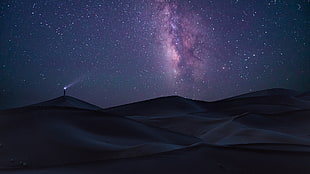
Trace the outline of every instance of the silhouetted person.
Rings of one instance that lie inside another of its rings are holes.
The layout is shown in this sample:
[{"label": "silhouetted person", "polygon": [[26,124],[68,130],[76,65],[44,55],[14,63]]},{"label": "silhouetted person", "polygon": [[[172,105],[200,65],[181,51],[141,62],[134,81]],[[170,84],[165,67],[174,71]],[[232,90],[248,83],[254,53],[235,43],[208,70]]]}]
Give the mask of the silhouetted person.
[{"label": "silhouetted person", "polygon": [[66,94],[66,87],[64,87],[64,95],[63,96],[67,95]]}]

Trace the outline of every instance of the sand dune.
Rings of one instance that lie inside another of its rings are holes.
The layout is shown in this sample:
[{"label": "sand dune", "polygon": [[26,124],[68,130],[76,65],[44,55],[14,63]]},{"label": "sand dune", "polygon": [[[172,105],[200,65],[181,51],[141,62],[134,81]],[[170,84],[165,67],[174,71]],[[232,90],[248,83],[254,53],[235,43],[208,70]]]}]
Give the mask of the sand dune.
[{"label": "sand dune", "polygon": [[[157,115],[143,115],[144,113],[136,109],[140,103],[132,104],[137,115],[135,116],[127,115],[122,113],[123,106],[110,110],[108,109],[105,111],[125,116],[129,118],[137,120],[146,124],[166,129],[171,131],[178,132],[183,134],[200,138],[206,143],[222,145],[250,144],[255,143],[280,143],[291,144],[310,145],[310,127],[306,125],[310,123],[310,102],[300,97],[300,93],[294,91],[283,89],[270,89],[251,93],[215,102],[206,102],[196,101],[180,98],[171,97],[170,100],[182,100],[188,100],[192,106],[196,105],[197,110],[188,110],[176,115],[165,112],[165,108],[158,110]],[[127,104],[126,109],[131,114],[131,107]],[[122,110],[119,113],[118,109]]]},{"label": "sand dune", "polygon": [[292,90],[288,89],[276,88],[271,88],[273,89],[269,89],[258,91],[252,92],[240,95],[226,99],[225,100],[239,99],[244,98],[256,97],[267,96],[297,96],[301,94],[302,93]]},{"label": "sand dune", "polygon": [[238,174],[245,174],[249,173],[254,174],[268,173],[295,174],[305,174],[309,173],[310,169],[309,163],[310,159],[310,154],[305,152],[279,151],[266,150],[262,149],[239,148],[218,146],[202,145],[198,145],[198,146],[161,153],[154,155],[134,158],[130,158],[107,161],[97,161],[86,163],[78,163],[70,165],[62,165],[45,168],[27,168],[16,170],[6,170],[5,173],[12,174],[17,174],[21,173],[26,174],[63,174],[67,173],[82,174],[86,173],[99,174],[103,173],[114,174],[122,174],[126,173],[135,174],[153,174],[164,173],[169,174],[173,173],[184,174],[203,174],[207,173],[218,174],[225,174],[229,173]]},{"label": "sand dune", "polygon": [[143,173],[310,173],[310,103],[308,99],[309,93],[301,93],[294,91],[282,89],[271,89],[242,95],[219,101],[213,102],[197,101],[176,96],[159,98],[106,109],[101,108],[72,97],[61,97],[41,103],[20,108],[0,111],[0,173]]},{"label": "sand dune", "polygon": [[106,109],[103,110],[106,112],[112,113],[125,116],[135,116],[139,115],[148,116],[175,115],[191,112],[199,112],[204,111],[204,108],[203,108],[197,104],[194,100],[184,98],[177,96],[172,96],[168,97],[163,97],[149,100],[130,104],[120,106]]},{"label": "sand dune", "polygon": [[133,120],[104,113],[88,110],[81,110],[73,108],[53,107],[45,108],[39,107],[35,107],[16,109],[5,111],[1,111],[0,134],[2,147],[0,156],[1,168],[11,168],[20,167],[19,161],[26,162],[28,167],[40,167],[74,163],[83,161],[96,160],[104,160],[147,155],[176,149],[193,144],[200,141],[197,137],[189,137],[142,124]]},{"label": "sand dune", "polygon": [[296,96],[298,98],[304,100],[310,101],[310,92],[306,92],[301,94],[300,94]]},{"label": "sand dune", "polygon": [[48,101],[32,105],[30,106],[41,107],[64,107],[75,108],[82,109],[95,110],[99,110],[103,109],[99,107],[83,101],[76,98],[75,98],[68,96],[62,96]]}]

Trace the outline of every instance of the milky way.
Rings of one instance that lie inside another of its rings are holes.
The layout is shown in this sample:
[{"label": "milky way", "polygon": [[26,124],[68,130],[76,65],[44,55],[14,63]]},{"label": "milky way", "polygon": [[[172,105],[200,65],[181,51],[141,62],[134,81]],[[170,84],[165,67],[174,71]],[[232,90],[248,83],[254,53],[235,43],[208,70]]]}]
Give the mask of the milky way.
[{"label": "milky way", "polygon": [[208,43],[206,30],[204,24],[199,15],[194,13],[189,7],[189,3],[182,3],[175,1],[171,1],[157,0],[155,7],[155,19],[157,22],[158,34],[158,38],[161,44],[165,60],[167,64],[168,72],[170,72],[177,86],[187,84],[187,82],[191,82],[195,83],[198,81],[204,82],[206,77],[208,61],[208,52],[206,44]]}]

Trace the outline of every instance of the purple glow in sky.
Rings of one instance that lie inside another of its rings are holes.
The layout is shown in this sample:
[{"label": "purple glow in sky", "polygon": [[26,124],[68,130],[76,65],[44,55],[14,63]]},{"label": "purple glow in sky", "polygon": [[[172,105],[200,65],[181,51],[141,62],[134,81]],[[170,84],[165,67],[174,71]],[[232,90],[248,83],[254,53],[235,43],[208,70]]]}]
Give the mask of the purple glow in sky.
[{"label": "purple glow in sky", "polygon": [[180,91],[187,90],[190,88],[194,88],[198,84],[205,84],[208,80],[208,59],[210,59],[210,53],[212,50],[213,39],[206,26],[206,22],[202,20],[199,14],[190,8],[190,2],[185,1],[183,2],[174,1],[156,0],[155,5],[153,6],[155,13],[153,14],[153,18],[156,22],[155,28],[157,29],[157,38],[160,43],[160,47],[163,54],[163,60],[166,64],[167,71],[173,83],[176,93]]}]

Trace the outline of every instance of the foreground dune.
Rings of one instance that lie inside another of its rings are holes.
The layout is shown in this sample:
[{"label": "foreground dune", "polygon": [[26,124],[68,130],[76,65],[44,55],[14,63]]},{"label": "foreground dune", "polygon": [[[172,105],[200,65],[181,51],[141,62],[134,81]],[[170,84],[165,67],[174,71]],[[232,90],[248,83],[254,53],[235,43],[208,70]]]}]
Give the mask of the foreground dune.
[{"label": "foreground dune", "polygon": [[271,89],[247,94],[215,102],[207,102],[197,101],[175,96],[159,98],[111,108],[103,109],[72,97],[67,96],[21,108],[0,111],[0,173],[147,173],[310,173],[310,106],[309,93],[299,93],[294,91],[282,89]]}]

